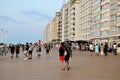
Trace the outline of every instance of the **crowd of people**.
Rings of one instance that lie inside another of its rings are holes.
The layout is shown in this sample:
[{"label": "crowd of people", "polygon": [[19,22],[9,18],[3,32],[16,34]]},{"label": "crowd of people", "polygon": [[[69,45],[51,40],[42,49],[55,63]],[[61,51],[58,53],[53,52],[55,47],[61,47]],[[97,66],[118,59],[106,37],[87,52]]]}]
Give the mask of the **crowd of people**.
[{"label": "crowd of people", "polygon": [[3,56],[5,55],[6,57],[8,52],[9,53],[11,54],[11,58],[15,58],[14,57],[15,54],[16,58],[19,58],[20,51],[22,51],[23,54],[24,52],[25,59],[24,57],[25,60],[30,59],[32,59],[32,54],[35,47],[37,54],[38,52],[38,56],[40,56],[41,49],[41,45],[36,45],[31,43],[27,43],[25,44],[15,44],[17,45],[12,44],[6,45],[4,44],[0,45],[0,55]]},{"label": "crowd of people", "polygon": [[[11,54],[11,58],[15,58],[13,57],[19,58],[19,56],[21,50],[24,55],[24,60],[30,60],[32,59],[33,51],[34,49],[36,52],[38,57],[42,56],[41,55],[41,50],[42,50],[41,46],[43,46],[45,50],[47,56],[48,54],[49,56],[49,51],[54,47],[56,47],[56,49],[57,49],[59,53],[60,69],[65,70],[69,70],[70,68],[69,60],[71,56],[72,59],[72,50],[73,50],[75,46],[74,43],[69,42],[65,41],[67,42],[62,42],[58,44],[56,44],[53,46],[53,44],[43,44],[45,45],[37,44],[28,43],[24,44],[19,44],[15,45],[11,44],[9,46],[5,45],[0,45],[0,55],[3,56],[5,55],[6,57],[8,52],[9,53]],[[117,55],[117,45],[118,44],[114,43],[111,50],[109,48],[107,43],[99,45],[97,44],[93,45],[91,42],[87,48],[88,51],[90,51],[90,56],[94,56],[92,55],[96,54],[96,56],[103,55],[107,56],[108,54],[108,52],[112,52],[115,55]]]},{"label": "crowd of people", "polygon": [[99,54],[107,56],[109,51],[109,53],[114,53],[112,54],[117,55],[117,44],[115,42],[112,47],[113,48],[109,48],[108,44],[106,42],[103,46],[103,44],[100,45],[96,44],[97,45],[90,44],[89,49],[91,51],[91,55],[92,57],[93,53],[96,53],[97,56],[101,55]]}]

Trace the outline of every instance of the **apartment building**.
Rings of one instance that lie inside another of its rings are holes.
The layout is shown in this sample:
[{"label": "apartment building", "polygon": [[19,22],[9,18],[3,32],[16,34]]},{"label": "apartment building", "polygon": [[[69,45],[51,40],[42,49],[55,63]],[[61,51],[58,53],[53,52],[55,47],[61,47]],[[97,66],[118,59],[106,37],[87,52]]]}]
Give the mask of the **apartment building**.
[{"label": "apartment building", "polygon": [[115,42],[119,43],[120,45],[120,0],[111,0],[110,5],[110,42],[111,44]]},{"label": "apartment building", "polygon": [[68,2],[64,4],[61,9],[60,14],[60,27],[59,28],[60,32],[59,30],[60,36],[60,42],[67,41],[69,40],[69,24],[70,26],[69,19],[69,12],[70,14],[69,10],[70,11],[69,9],[70,5],[69,7],[69,2]]},{"label": "apartment building", "polygon": [[91,39],[95,44],[98,43],[102,43],[110,41],[109,40],[109,30],[110,26],[109,28],[110,24],[110,18],[109,20],[110,16],[110,6],[109,8],[110,4],[110,0],[92,0],[92,18],[91,16],[92,20],[92,23],[91,28],[92,26],[91,35]]},{"label": "apartment building", "polygon": [[79,4],[80,6],[79,1],[81,0],[70,0],[70,22],[69,20],[70,24],[69,29],[70,35],[69,40],[74,41],[81,39],[79,37],[79,13],[80,11]]},{"label": "apartment building", "polygon": [[48,23],[44,30],[44,43],[50,43],[52,39],[51,32],[51,25],[52,24]]},{"label": "apartment building", "polygon": [[54,43],[58,43],[59,39],[58,34],[59,36],[58,31],[59,25],[60,13],[60,12],[56,12],[56,14],[54,18],[51,22],[52,26],[51,24],[51,30],[52,42]]},{"label": "apartment building", "polygon": [[70,41],[68,40],[76,41],[80,40],[91,41],[95,44],[99,44],[103,43],[108,42],[109,46],[113,46],[112,45],[115,41],[119,46],[120,44],[120,0],[70,0],[62,6],[60,13],[60,17],[58,31],[59,36],[58,37],[60,41],[60,42],[65,41]]},{"label": "apartment building", "polygon": [[92,1],[90,0],[80,0],[79,5],[80,3],[79,9],[80,7],[80,11],[79,15],[80,13],[79,20],[79,33],[80,35],[79,40],[83,40],[87,41],[91,39],[91,35],[90,37],[91,33],[92,28],[91,30],[91,28],[92,24],[91,26],[92,22]]}]

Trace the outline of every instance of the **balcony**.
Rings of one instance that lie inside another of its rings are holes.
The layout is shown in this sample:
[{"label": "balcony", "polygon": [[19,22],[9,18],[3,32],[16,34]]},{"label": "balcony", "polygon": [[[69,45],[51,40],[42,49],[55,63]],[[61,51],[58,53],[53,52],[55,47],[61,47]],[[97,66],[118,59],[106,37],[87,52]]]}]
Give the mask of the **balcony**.
[{"label": "balcony", "polygon": [[106,0],[102,2],[101,5],[105,5],[105,4],[110,2],[110,0]]},{"label": "balcony", "polygon": [[118,17],[120,14],[120,12],[118,12],[117,15]]}]

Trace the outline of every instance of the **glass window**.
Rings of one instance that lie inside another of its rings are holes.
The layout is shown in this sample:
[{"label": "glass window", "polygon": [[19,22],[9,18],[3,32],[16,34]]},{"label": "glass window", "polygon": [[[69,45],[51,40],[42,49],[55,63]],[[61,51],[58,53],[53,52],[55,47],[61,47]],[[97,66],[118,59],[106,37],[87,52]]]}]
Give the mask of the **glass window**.
[{"label": "glass window", "polygon": [[117,17],[117,22],[120,22],[120,15],[118,16]]},{"label": "glass window", "polygon": [[103,36],[108,35],[108,31],[106,29],[105,31],[101,31],[101,35]]},{"label": "glass window", "polygon": [[100,11],[100,7],[97,8],[92,11],[92,14],[94,14]]},{"label": "glass window", "polygon": [[110,31],[116,31],[116,27],[117,26],[113,25],[110,27]]},{"label": "glass window", "polygon": [[115,8],[115,3],[113,3],[110,8],[112,10],[116,9]]},{"label": "glass window", "polygon": [[118,28],[118,34],[120,34],[120,25]]},{"label": "glass window", "polygon": [[116,19],[116,16],[115,15],[111,15],[111,21]]},{"label": "glass window", "polygon": [[93,17],[92,21],[96,21],[100,19],[100,15],[96,15],[98,16]]},{"label": "glass window", "polygon": [[101,1],[102,0],[95,0],[97,1],[93,2],[92,6],[94,6],[98,5]]},{"label": "glass window", "polygon": [[120,11],[120,5],[117,6],[118,11]]}]

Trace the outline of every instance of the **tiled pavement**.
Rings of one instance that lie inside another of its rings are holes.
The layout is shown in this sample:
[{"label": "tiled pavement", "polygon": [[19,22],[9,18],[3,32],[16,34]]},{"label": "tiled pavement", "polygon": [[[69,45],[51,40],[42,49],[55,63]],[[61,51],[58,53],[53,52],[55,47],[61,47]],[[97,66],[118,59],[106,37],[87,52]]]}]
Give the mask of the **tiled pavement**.
[{"label": "tiled pavement", "polygon": [[1,57],[0,55],[0,80],[120,80],[120,55],[115,56],[112,54],[107,55],[109,56],[90,56],[88,51],[79,51],[77,50],[73,51],[73,56],[70,60],[71,69],[68,71],[63,71],[59,69],[58,51],[54,50],[51,51],[49,55],[46,56],[45,51],[46,50],[42,50],[42,53],[40,58],[37,57],[36,53],[34,53],[33,58],[32,60],[24,60],[24,58],[23,53],[21,53],[19,58],[15,58],[11,59],[9,53],[8,56],[5,56]]}]

